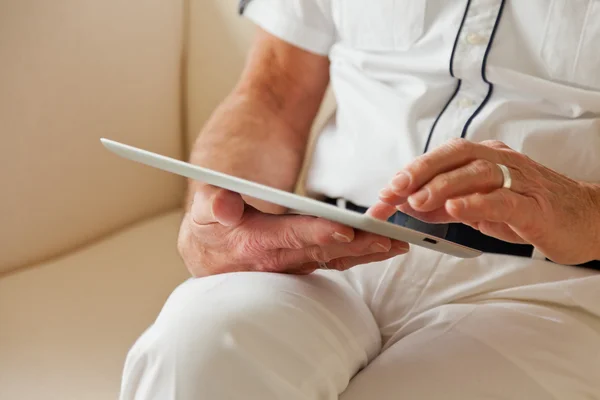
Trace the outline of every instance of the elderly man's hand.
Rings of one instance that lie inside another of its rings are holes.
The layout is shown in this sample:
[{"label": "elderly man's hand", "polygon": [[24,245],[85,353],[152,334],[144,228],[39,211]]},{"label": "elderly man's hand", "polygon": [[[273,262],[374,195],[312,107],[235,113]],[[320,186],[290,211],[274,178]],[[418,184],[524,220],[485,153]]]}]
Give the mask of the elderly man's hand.
[{"label": "elderly man's hand", "polygon": [[329,269],[345,270],[355,266],[388,259],[407,252],[408,244],[365,232],[356,232],[351,228],[326,220],[309,216],[265,214],[245,203],[239,194],[211,186],[201,186],[196,192],[192,207],[183,220],[179,236],[178,249],[189,271],[196,277],[232,272],[249,271],[307,274],[325,266]]},{"label": "elderly man's hand", "polygon": [[[393,214],[397,209],[418,219],[431,223],[461,222],[479,230],[483,233],[508,242],[532,244],[551,260],[564,264],[580,264],[597,258],[600,245],[600,209],[597,186],[573,180],[557,173],[535,162],[526,156],[511,149],[501,142],[489,141],[478,143],[457,139],[417,158],[394,177],[389,186],[380,192],[380,202],[369,210],[370,214],[379,218],[386,218]],[[502,188],[504,179],[498,163],[508,167],[512,177],[512,190]]]}]

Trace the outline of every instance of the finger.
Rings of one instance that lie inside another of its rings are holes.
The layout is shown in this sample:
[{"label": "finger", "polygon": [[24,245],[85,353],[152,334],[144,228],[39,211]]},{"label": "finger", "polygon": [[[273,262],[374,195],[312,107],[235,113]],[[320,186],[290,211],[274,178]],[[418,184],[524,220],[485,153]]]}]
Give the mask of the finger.
[{"label": "finger", "polygon": [[480,144],[491,148],[505,150],[512,150],[509,146],[502,142],[497,140],[485,140],[478,143]]},{"label": "finger", "polygon": [[458,222],[456,218],[450,215],[443,207],[429,212],[424,212],[418,211],[412,208],[409,203],[405,203],[396,207],[382,202],[378,202],[367,211],[367,213],[377,219],[386,220],[394,214],[395,212],[400,211],[415,218],[427,223],[445,223]]},{"label": "finger", "polygon": [[400,255],[408,253],[409,249],[402,248],[398,249],[392,248],[389,252],[383,253],[379,253],[357,257],[345,257],[330,261],[331,262],[326,263],[327,268],[321,268],[320,264],[316,262],[310,262],[289,270],[295,274],[309,274],[317,270],[331,270],[344,271],[356,266],[369,264],[370,263],[384,261]]},{"label": "finger", "polygon": [[[445,173],[436,176],[419,190],[407,199],[413,209],[421,211],[431,211],[443,206],[446,200],[453,198],[475,193],[487,193],[502,187],[504,179],[501,169],[498,165],[489,161],[482,159],[478,159],[466,165]],[[513,184],[513,190],[516,189]]]},{"label": "finger", "polygon": [[515,230],[518,235],[527,240],[527,238],[522,232],[531,235],[539,228],[538,216],[544,214],[538,209],[536,201],[507,189],[499,189],[487,194],[475,194],[451,200],[446,203],[446,211],[452,216],[461,221],[487,221],[492,222],[505,223]]},{"label": "finger", "polygon": [[502,240],[506,242],[518,244],[530,244],[522,238],[513,230],[506,224],[504,223],[486,221],[482,221],[477,224],[477,229],[484,234]]},{"label": "finger", "polygon": [[391,216],[395,214],[397,210],[395,206],[388,204],[384,202],[378,202],[367,210],[366,214],[375,218],[382,220],[388,220]]},{"label": "finger", "polygon": [[501,222],[462,220],[456,216],[451,215],[444,207],[430,212],[420,212],[413,209],[408,204],[400,208],[402,212],[403,212],[426,223],[453,223],[460,222],[472,227],[487,235],[512,243],[523,244],[529,243],[521,237],[505,223]]},{"label": "finger", "polygon": [[385,188],[379,192],[379,200],[383,203],[385,203],[391,205],[398,205],[402,204],[407,201],[407,197],[405,196],[400,196],[394,193],[391,188],[387,187]]},{"label": "finger", "polygon": [[446,209],[442,207],[432,211],[424,212],[419,211],[412,208],[409,203],[406,203],[396,208],[400,211],[410,216],[426,223],[437,224],[444,224],[449,223],[458,222],[457,218],[449,214]]},{"label": "finger", "polygon": [[242,226],[246,229],[247,236],[246,241],[253,243],[257,250],[294,249],[302,249],[312,246],[322,246],[353,242],[355,235],[354,229],[325,219],[301,215],[283,215],[265,214],[253,209],[245,214]]},{"label": "finger", "polygon": [[245,204],[241,196],[237,193],[213,186],[209,185],[204,185],[195,192],[191,209],[192,221],[199,225],[207,225],[217,223],[227,226],[234,226],[240,223],[244,210]]},{"label": "finger", "polygon": [[461,139],[454,139],[436,149],[431,152],[418,157],[412,162],[400,173],[391,181],[391,189],[399,196],[409,196],[439,174],[450,171],[469,163],[477,159],[485,159],[494,163],[503,163],[504,155],[504,150],[499,149]]},{"label": "finger", "polygon": [[347,257],[336,259],[332,261],[327,264],[329,269],[333,269],[341,271],[344,271],[356,266],[369,264],[371,263],[384,261],[397,256],[405,254],[409,252],[409,248],[405,248],[401,249],[393,249],[388,252],[384,253],[374,254],[357,257]]},{"label": "finger", "polygon": [[298,250],[282,249],[273,250],[270,255],[274,260],[274,264],[283,268],[295,265],[300,265],[312,262],[328,262],[332,260],[344,257],[358,257],[372,254],[389,252],[392,248],[395,250],[408,250],[409,246],[406,242],[392,241],[388,238],[361,231],[356,233],[354,241],[350,243],[325,246],[313,246]]}]

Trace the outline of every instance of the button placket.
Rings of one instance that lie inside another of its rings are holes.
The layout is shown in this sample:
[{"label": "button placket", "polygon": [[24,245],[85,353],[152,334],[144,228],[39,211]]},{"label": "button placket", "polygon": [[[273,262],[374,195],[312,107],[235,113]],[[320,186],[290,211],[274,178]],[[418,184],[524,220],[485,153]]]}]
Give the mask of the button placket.
[{"label": "button placket", "polygon": [[472,98],[468,97],[459,97],[457,101],[458,106],[463,109],[470,109],[476,104],[474,100]]},{"label": "button placket", "polygon": [[487,94],[488,88],[484,83],[476,82],[463,81],[460,90],[448,106],[445,112],[441,115],[430,143],[429,149],[433,149],[443,144],[451,139],[460,137],[464,126],[484,100]]},{"label": "button placket", "polygon": [[489,45],[493,30],[502,4],[502,0],[472,0],[471,5],[467,14],[457,46],[454,59],[454,72],[456,77],[463,80],[474,81],[483,81],[481,71],[485,56],[486,51]]},{"label": "button placket", "polygon": [[483,103],[489,91],[489,87],[482,75],[482,68],[493,31],[502,6],[502,0],[472,0],[454,53],[453,71],[455,77],[462,81],[460,88],[440,118],[436,127],[432,134],[429,149],[433,149],[452,138],[461,137],[464,127]]},{"label": "button placket", "polygon": [[489,38],[477,33],[471,32],[466,35],[465,39],[467,44],[476,46],[485,45],[489,42]]}]

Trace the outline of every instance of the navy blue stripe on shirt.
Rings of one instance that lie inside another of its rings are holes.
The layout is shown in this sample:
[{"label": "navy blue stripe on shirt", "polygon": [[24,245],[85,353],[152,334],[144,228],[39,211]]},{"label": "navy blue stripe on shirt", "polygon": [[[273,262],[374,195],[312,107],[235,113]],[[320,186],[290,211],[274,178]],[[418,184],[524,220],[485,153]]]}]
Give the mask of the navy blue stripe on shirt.
[{"label": "navy blue stripe on shirt", "polygon": [[252,0],[240,0],[239,4],[239,8],[238,9],[240,15],[243,14],[247,6]]},{"label": "navy blue stripe on shirt", "polygon": [[[460,89],[462,82],[459,78],[458,80],[457,85],[453,93],[441,111],[438,115],[431,128],[426,143],[423,153],[427,153],[434,131],[437,126],[440,119],[448,107],[452,102],[458,93]],[[471,0],[467,0],[466,7],[458,30],[455,39],[450,57],[449,66],[449,72],[451,77],[455,77],[453,68],[454,58],[459,39],[471,4]]]},{"label": "navy blue stripe on shirt", "polygon": [[493,84],[488,81],[486,73],[486,70],[488,58],[490,52],[494,41],[499,24],[502,17],[505,4],[506,0],[502,0],[496,21],[491,34],[490,40],[483,59],[481,73],[483,81],[488,85],[488,93],[483,101],[473,114],[467,121],[462,131],[461,138],[465,138],[467,134],[467,130],[476,116],[477,116],[487,103],[493,94],[494,88]]}]

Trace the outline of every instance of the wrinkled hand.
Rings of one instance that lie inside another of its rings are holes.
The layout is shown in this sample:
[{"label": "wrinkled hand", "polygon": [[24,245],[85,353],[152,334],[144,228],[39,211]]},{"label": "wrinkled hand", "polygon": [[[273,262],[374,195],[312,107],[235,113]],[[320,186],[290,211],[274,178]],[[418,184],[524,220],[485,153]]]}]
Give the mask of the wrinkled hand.
[{"label": "wrinkled hand", "polygon": [[230,272],[249,271],[276,272],[298,274],[309,274],[320,268],[319,263],[326,263],[328,269],[345,270],[354,266],[388,259],[408,251],[408,244],[365,232],[355,232],[352,228],[326,220],[309,216],[265,214],[246,204],[239,194],[210,186],[204,186],[195,193],[193,205],[183,220],[178,241],[178,249],[189,271],[195,276],[204,276]]},{"label": "wrinkled hand", "polygon": [[[394,177],[389,186],[380,192],[380,202],[370,209],[369,213],[379,218],[388,218],[396,209],[428,223],[440,223],[461,222],[479,230],[485,234],[508,242],[532,244],[551,260],[564,264],[578,264],[596,259],[600,243],[600,207],[598,203],[597,187],[570,179],[551,170],[497,141],[474,143],[461,139],[455,139],[416,159]],[[497,163],[508,167],[512,177],[512,190],[502,188],[504,180],[502,172]]]}]

